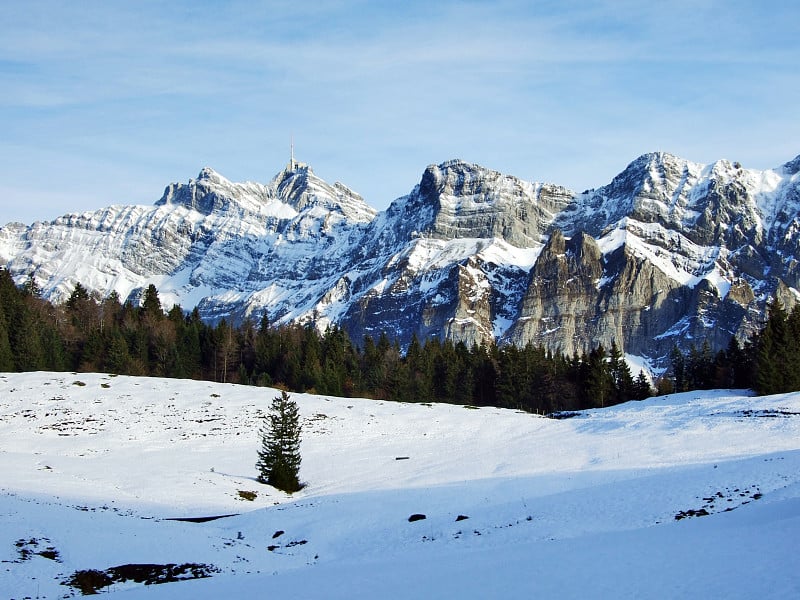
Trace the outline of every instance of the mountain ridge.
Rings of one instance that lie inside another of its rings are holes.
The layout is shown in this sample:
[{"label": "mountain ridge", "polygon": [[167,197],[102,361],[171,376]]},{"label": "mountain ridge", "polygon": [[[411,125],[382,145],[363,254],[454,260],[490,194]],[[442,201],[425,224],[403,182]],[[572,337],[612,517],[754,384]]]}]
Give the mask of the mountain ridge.
[{"label": "mountain ridge", "polygon": [[302,163],[291,163],[267,183],[233,183],[207,166],[186,183],[170,183],[154,206],[116,206],[29,225],[10,224],[0,228],[0,260],[20,284],[32,276],[48,299],[65,301],[77,281],[104,296],[114,290],[124,299],[137,300],[148,283],[155,284],[165,305],[197,306],[203,318],[239,320],[267,313],[272,323],[304,322],[322,329],[341,324],[355,340],[385,332],[405,345],[413,335],[474,343],[535,343],[569,354],[614,341],[625,351],[661,364],[672,346],[709,341],[715,349],[725,347],[733,334],[745,338],[757,328],[767,300],[775,294],[790,307],[800,294],[800,156],[770,170],[757,171],[723,160],[704,166],[661,151],[639,156],[608,184],[579,194],[556,184],[530,182],[457,159],[426,167],[416,187],[380,213],[342,183],[327,184]]}]

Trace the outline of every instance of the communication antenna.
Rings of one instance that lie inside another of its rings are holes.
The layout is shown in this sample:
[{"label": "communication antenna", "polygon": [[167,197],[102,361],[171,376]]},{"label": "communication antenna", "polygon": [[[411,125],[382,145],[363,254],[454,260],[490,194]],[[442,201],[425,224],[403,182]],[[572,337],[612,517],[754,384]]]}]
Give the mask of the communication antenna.
[{"label": "communication antenna", "polygon": [[293,135],[291,136],[290,151],[290,171],[294,171],[296,167],[295,165],[294,152],[294,148]]}]

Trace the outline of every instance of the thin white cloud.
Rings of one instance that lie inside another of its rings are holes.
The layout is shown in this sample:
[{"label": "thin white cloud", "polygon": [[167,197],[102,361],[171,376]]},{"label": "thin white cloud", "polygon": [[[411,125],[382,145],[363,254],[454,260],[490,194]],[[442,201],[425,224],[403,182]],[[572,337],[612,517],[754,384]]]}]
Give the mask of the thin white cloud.
[{"label": "thin white cloud", "polygon": [[[650,3],[626,2],[412,2],[393,5],[363,1],[231,3],[181,2],[94,3],[20,3],[7,10],[0,28],[0,110],[7,118],[0,141],[0,177],[20,195],[28,184],[31,196],[44,195],[52,181],[22,180],[11,164],[59,164],[51,157],[82,157],[88,182],[82,197],[99,206],[112,177],[138,176],[145,169],[161,184],[143,199],[136,185],[122,200],[149,202],[167,182],[192,176],[207,163],[233,178],[266,178],[283,165],[286,141],[294,133],[299,149],[323,176],[344,181],[380,207],[413,187],[425,165],[457,156],[530,179],[543,179],[579,188],[602,185],[640,153],[663,148],[703,162],[734,154],[768,168],[791,158],[800,127],[795,59],[800,47],[793,30],[800,10],[791,6],[767,11],[750,2],[688,2]],[[66,204],[52,208],[51,215],[81,207]]]}]

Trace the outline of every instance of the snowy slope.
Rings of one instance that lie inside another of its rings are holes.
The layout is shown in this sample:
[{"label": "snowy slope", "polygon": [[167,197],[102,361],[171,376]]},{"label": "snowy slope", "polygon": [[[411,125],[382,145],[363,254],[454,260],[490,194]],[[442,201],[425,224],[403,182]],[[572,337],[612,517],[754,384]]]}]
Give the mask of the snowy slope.
[{"label": "snowy slope", "polygon": [[[628,244],[632,253],[649,259],[670,278],[691,288],[705,278],[716,285],[720,280],[719,293],[724,298],[733,278],[744,276],[757,289],[769,271],[778,276],[786,276],[784,263],[796,258],[800,203],[798,159],[776,168],[762,171],[745,169],[737,163],[721,160],[709,165],[699,164],[662,152],[643,155],[634,161],[608,185],[577,196],[574,203],[556,219],[557,224],[568,233],[584,231],[597,238],[606,254],[624,244]],[[744,257],[748,258],[748,264],[737,264]],[[790,286],[795,283],[790,275],[786,281]],[[778,256],[769,256],[770,250]]]},{"label": "snowy slope", "polygon": [[215,319],[237,311],[239,317],[256,307],[270,307],[278,318],[293,310],[291,317],[301,317],[340,277],[340,270],[350,257],[355,238],[376,213],[354,192],[339,183],[330,185],[318,178],[309,167],[280,171],[267,185],[251,182],[233,183],[209,168],[202,169],[197,178],[185,184],[170,184],[154,206],[113,206],[93,212],[66,215],[50,223],[37,223],[25,228],[13,223],[0,229],[0,260],[16,277],[33,275],[46,297],[58,302],[66,300],[77,282],[104,296],[115,290],[123,300],[136,300],[151,282],[156,285],[166,308],[177,303],[189,309],[199,305],[204,318]]},{"label": "snowy slope", "polygon": [[[773,169],[757,171],[723,160],[705,166],[660,151],[638,157],[607,185],[579,194],[553,184],[534,183],[456,159],[428,167],[413,190],[379,213],[345,185],[322,181],[309,166],[291,163],[266,184],[232,182],[207,167],[185,184],[170,184],[154,206],[117,206],[43,223],[0,226],[0,261],[20,285],[32,277],[48,299],[63,302],[79,282],[102,297],[115,290],[123,300],[138,301],[149,284],[155,284],[166,309],[177,303],[211,321],[268,316],[271,322],[313,324],[322,332],[331,324],[341,325],[357,343],[385,332],[406,348],[413,336],[474,344],[489,342],[543,345],[553,352],[580,353],[612,343],[662,369],[674,344],[686,351],[707,341],[713,351],[726,348],[732,336],[747,340],[760,327],[767,301],[777,295],[790,310],[800,297],[800,157]],[[578,255],[553,251],[557,231]]]},{"label": "snowy slope", "polygon": [[[507,410],[440,405],[412,405],[296,394],[304,424],[302,478],[309,485],[292,498],[254,481],[259,414],[267,408],[275,390],[197,382],[87,374],[0,374],[0,598],[61,598],[72,590],[60,583],[76,571],[132,564],[200,563],[214,566],[211,578],[147,587],[128,581],[103,589],[126,598],[207,598],[286,595],[307,598],[659,597],[789,598],[800,593],[796,544],[800,525],[800,394],[755,398],[729,391],[687,393],[587,412],[561,421]],[[234,514],[201,524],[164,519]],[[247,500],[239,492],[256,492],[255,500]],[[47,557],[47,548],[57,552],[58,562]],[[409,523],[415,512],[428,518]]]}]

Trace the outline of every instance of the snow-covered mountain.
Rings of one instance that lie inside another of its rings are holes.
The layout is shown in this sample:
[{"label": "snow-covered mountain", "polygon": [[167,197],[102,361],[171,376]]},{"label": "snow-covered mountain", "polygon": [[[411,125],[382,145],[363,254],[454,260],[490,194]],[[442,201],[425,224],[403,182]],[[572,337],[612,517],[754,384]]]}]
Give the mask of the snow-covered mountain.
[{"label": "snow-covered mountain", "polygon": [[307,165],[292,163],[267,184],[233,183],[208,168],[186,184],[170,184],[154,206],[113,206],[95,212],[67,215],[49,223],[10,224],[0,229],[0,260],[20,283],[32,276],[47,297],[63,301],[78,282],[104,296],[115,289],[123,299],[136,298],[153,282],[167,308],[177,302],[187,310],[197,306],[205,319],[259,317],[266,311],[273,323],[313,323],[323,331],[332,322],[343,325],[355,340],[385,331],[405,344],[413,335],[466,341],[535,342],[568,353],[615,341],[627,353],[661,360],[676,342],[683,346],[708,339],[714,348],[725,347],[732,335],[747,336],[759,325],[766,301],[775,293],[791,308],[800,290],[800,157],[772,170],[754,171],[724,160],[702,166],[662,152],[640,156],[606,186],[578,194],[560,186],[529,182],[457,160],[426,168],[417,187],[379,214],[343,184],[325,184]]},{"label": "snow-covered mountain", "polygon": [[[386,402],[296,394],[303,428],[301,478],[308,486],[291,497],[255,480],[260,419],[277,390],[206,382],[62,373],[0,373],[0,598],[77,598],[78,589],[67,585],[81,571],[94,590],[128,599],[208,599],[257,597],[410,599],[415,598],[796,598],[800,592],[798,541],[800,530],[800,394],[754,397],[730,390],[685,393],[587,411],[562,421],[505,409]],[[210,577],[162,585],[141,585],[169,574],[176,579]],[[223,516],[203,523],[176,520]]]}]

